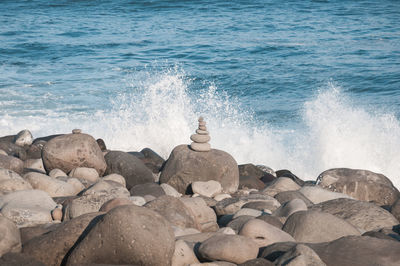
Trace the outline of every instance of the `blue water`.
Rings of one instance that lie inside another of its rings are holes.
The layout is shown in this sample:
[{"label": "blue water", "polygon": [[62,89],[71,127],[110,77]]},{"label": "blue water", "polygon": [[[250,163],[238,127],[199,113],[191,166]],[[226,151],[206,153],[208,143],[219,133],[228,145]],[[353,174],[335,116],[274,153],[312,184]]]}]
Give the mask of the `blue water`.
[{"label": "blue water", "polygon": [[196,127],[196,116],[203,115],[208,122],[213,146],[231,153],[239,163],[253,162],[270,166],[275,169],[288,168],[304,179],[315,179],[320,172],[332,167],[364,168],[386,174],[395,184],[400,185],[400,79],[400,1],[216,1],[130,1],[126,0],[94,1],[9,1],[1,0],[0,5],[0,135],[14,134],[24,128],[30,129],[35,136],[66,132],[77,127],[94,136],[104,138],[110,149],[137,150],[148,146],[166,157],[175,145],[190,142],[189,137]]}]

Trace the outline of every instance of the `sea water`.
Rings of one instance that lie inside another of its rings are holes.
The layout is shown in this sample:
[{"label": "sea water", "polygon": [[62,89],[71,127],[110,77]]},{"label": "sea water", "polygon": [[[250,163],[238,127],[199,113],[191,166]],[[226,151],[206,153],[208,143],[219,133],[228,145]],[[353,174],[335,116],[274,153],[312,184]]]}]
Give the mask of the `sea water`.
[{"label": "sea water", "polygon": [[130,1],[126,0],[48,1],[41,0],[21,1],[1,0],[0,5],[0,136],[14,134],[23,129],[29,129],[35,137],[68,132],[77,127],[97,138],[103,138],[109,149],[136,151],[148,146],[166,159],[175,145],[190,142],[189,136],[195,131],[198,116],[203,115],[208,124],[212,147],[230,152],[238,163],[264,164],[275,169],[289,169],[301,178],[314,180],[324,170],[336,167],[362,168],[385,174],[399,187],[400,177],[400,1],[276,1]]}]

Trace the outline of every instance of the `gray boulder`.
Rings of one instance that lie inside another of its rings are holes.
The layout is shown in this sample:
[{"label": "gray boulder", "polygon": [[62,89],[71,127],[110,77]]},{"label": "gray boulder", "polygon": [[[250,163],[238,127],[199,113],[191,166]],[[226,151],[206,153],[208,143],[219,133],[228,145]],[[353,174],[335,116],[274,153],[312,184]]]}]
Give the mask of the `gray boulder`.
[{"label": "gray boulder", "polygon": [[0,153],[0,168],[3,168],[11,170],[19,174],[23,174],[24,162],[17,158],[12,156],[2,155]]},{"label": "gray boulder", "polygon": [[12,221],[5,217],[1,215],[0,216],[0,257],[6,253],[9,252],[20,252],[21,250],[21,239],[20,232],[16,225]]},{"label": "gray boulder", "polygon": [[307,246],[303,244],[298,244],[290,250],[288,251],[284,254],[276,261],[275,265],[280,266],[299,266],[303,265],[312,266],[324,266],[326,265],[319,257],[315,252],[314,250]]}]

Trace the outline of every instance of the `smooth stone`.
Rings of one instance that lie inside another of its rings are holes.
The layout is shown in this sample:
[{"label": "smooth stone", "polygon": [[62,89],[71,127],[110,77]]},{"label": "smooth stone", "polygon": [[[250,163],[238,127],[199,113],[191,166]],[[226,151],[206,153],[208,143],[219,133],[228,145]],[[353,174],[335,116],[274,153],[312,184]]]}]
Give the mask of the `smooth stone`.
[{"label": "smooth stone", "polygon": [[15,157],[11,156],[4,155],[0,155],[0,168],[8,169],[13,171],[19,174],[22,174],[23,170],[23,168],[24,162],[19,159]]},{"label": "smooth stone", "polygon": [[305,265],[318,266],[326,266],[326,265],[320,258],[316,253],[316,252],[309,247],[303,244],[298,244],[290,250],[283,254],[275,263],[275,265],[280,266],[297,266],[302,265],[307,266]]},{"label": "smooth stone", "polygon": [[96,141],[92,136],[80,133],[82,134],[68,134],[55,137],[49,140],[44,146],[42,152],[42,158],[45,167],[48,173],[53,169],[57,168],[60,169],[66,173],[69,173],[73,168],[82,167],[94,168],[101,177],[105,171],[107,166],[103,154]]},{"label": "smooth stone", "polygon": [[360,235],[360,232],[353,225],[346,221],[331,214],[317,211],[300,211],[289,216],[283,227],[283,230],[293,236],[298,242],[316,243],[333,241],[344,236],[353,235]]},{"label": "smooth stone", "polygon": [[236,265],[239,266],[274,266],[275,264],[263,258],[257,258],[255,259],[249,260],[243,263]]},{"label": "smooth stone", "polygon": [[11,138],[11,140],[3,140],[3,142],[0,138],[0,149],[1,149],[6,152],[8,156],[16,157],[22,160],[28,159],[27,158],[27,154],[24,147],[19,146],[13,143],[13,140],[14,136],[10,136]]},{"label": "smooth stone", "polygon": [[203,152],[210,151],[211,149],[211,145],[208,143],[200,143],[192,142],[190,145],[191,149],[195,151]]},{"label": "smooth stone", "polygon": [[172,259],[171,266],[185,266],[189,265],[193,263],[199,263],[199,261],[196,256],[192,248],[191,248],[187,245],[185,241],[181,240],[177,240],[175,243],[175,250]]},{"label": "smooth stone", "polygon": [[45,264],[34,259],[26,254],[20,253],[9,252],[0,257],[0,265],[9,266],[18,266],[22,265],[27,266],[45,266]]},{"label": "smooth stone", "polygon": [[33,142],[33,137],[30,131],[28,130],[21,130],[16,136],[14,142],[17,145],[22,147],[26,145],[31,145]]},{"label": "smooth stone", "polygon": [[215,211],[218,216],[220,216],[228,214],[235,214],[241,207],[247,203],[252,202],[256,202],[261,201],[266,202],[271,205],[271,209],[269,210],[273,211],[278,208],[280,204],[277,200],[272,197],[267,195],[257,194],[249,194],[251,195],[237,197],[233,198],[229,198],[219,201],[215,206]]},{"label": "smooth stone", "polygon": [[6,193],[8,193],[20,190],[28,190],[33,189],[29,182],[28,182],[22,178],[19,174],[13,171],[8,169],[0,168],[0,194],[1,192]]},{"label": "smooth stone", "polygon": [[56,206],[56,204],[50,196],[45,192],[41,190],[22,190],[20,191],[16,191],[0,197],[0,205],[1,213],[6,217],[14,222],[19,228],[24,227],[32,226],[52,222],[51,212]]},{"label": "smooth stone", "polygon": [[99,146],[99,147],[101,150],[101,151],[105,152],[103,151],[107,151],[107,148],[105,143],[103,139],[100,138],[96,140],[96,141]]},{"label": "smooth stone", "polygon": [[174,231],[175,238],[177,238],[183,236],[197,234],[201,233],[200,231],[194,228],[183,228],[175,226],[172,226],[172,227]]},{"label": "smooth stone", "polygon": [[4,216],[0,215],[0,257],[8,252],[20,252],[22,247],[21,246],[21,239],[20,232],[16,225],[15,225],[13,221]]},{"label": "smooth stone", "polygon": [[342,198],[332,200],[323,202],[315,205],[309,208],[311,210],[316,210],[324,212],[329,213],[343,219],[352,224],[358,228],[363,230],[368,231],[384,228],[390,228],[400,223],[391,213],[384,209],[372,203],[357,200]]},{"label": "smooth stone", "polygon": [[165,194],[164,190],[161,188],[159,184],[155,183],[147,183],[143,184],[139,184],[134,186],[130,189],[130,191],[131,196],[141,196],[143,197],[147,195],[151,195],[157,198]]},{"label": "smooth stone", "polygon": [[256,258],[259,250],[257,243],[247,237],[236,235],[231,235],[217,234],[201,243],[198,251],[202,258],[213,261],[219,260],[224,261],[235,263],[237,264],[242,263],[248,260]]},{"label": "smooth stone", "polygon": [[49,176],[54,178],[62,176],[67,176],[67,174],[63,171],[59,169],[55,168],[56,169],[52,169],[49,173],[48,176],[49,174]]},{"label": "smooth stone", "polygon": [[138,206],[143,206],[147,203],[146,202],[145,198],[144,198],[140,196],[132,196],[128,198],[130,199],[129,200],[134,204]]},{"label": "smooth stone", "polygon": [[73,169],[72,169],[70,173],[69,174],[70,177],[76,178],[80,180],[85,183],[94,183],[98,181],[99,179],[99,175],[96,169],[92,168],[84,167],[78,167]]},{"label": "smooth stone", "polygon": [[[68,178],[67,177],[66,182],[74,187],[75,191],[74,195],[76,195],[85,189],[85,186],[76,178]],[[60,179],[60,177],[56,178],[59,179]]]},{"label": "smooth stone", "polygon": [[149,148],[145,148],[141,150],[141,153],[145,156],[142,158],[141,159],[149,169],[151,169],[153,173],[158,174],[161,170],[165,162],[165,161],[161,156],[151,149]]},{"label": "smooth stone", "polygon": [[282,204],[283,204],[294,199],[300,199],[309,207],[313,205],[314,205],[311,200],[310,200],[300,192],[298,191],[284,191],[275,195],[274,198],[275,198]]},{"label": "smooth stone", "polygon": [[256,177],[252,176],[240,176],[239,179],[239,188],[242,189],[250,189],[263,190],[266,186],[266,184],[262,181]]},{"label": "smooth stone", "polygon": [[41,158],[37,159],[28,159],[24,161],[24,171],[26,172],[29,170],[33,170],[46,174],[46,172],[44,168],[43,162]]},{"label": "smooth stone", "polygon": [[170,266],[175,247],[175,240],[173,231],[168,221],[156,212],[146,208],[133,205],[126,205],[115,208],[110,211],[91,229],[83,240],[77,245],[68,258],[67,265],[86,264],[98,262],[112,264],[130,264],[137,265]]},{"label": "smooth stone", "polygon": [[24,179],[28,181],[34,189],[42,190],[48,193],[51,197],[55,197],[72,196],[78,194],[74,186],[68,183],[51,177],[44,174],[34,172],[30,172],[24,175]]},{"label": "smooth stone", "polygon": [[285,232],[259,219],[252,219],[245,223],[239,231],[239,235],[245,236],[250,238],[259,245],[257,246],[262,247],[270,245],[277,242],[282,242],[291,241],[295,242],[295,240],[292,236]]},{"label": "smooth stone", "polygon": [[199,229],[203,232],[217,231],[218,229],[217,218],[215,213],[213,209],[210,208],[202,198],[198,197],[196,198],[180,198],[180,200],[191,212],[192,213],[196,223],[197,224],[199,225]]},{"label": "smooth stone", "polygon": [[300,186],[297,184],[291,179],[287,177],[280,177],[275,180],[261,192],[272,197],[281,192],[286,191],[294,191],[300,189]]},{"label": "smooth stone", "polygon": [[[134,204],[131,198],[115,198],[106,202],[100,207],[99,212],[107,212],[116,207],[125,205],[129,205]],[[145,200],[142,197],[143,201]]]},{"label": "smooth stone", "polygon": [[290,201],[285,203],[282,205],[276,210],[273,213],[274,216],[287,217],[288,217],[292,214],[299,211],[305,211],[308,209],[305,203],[300,199],[294,199]]},{"label": "smooth stone", "polygon": [[234,219],[231,219],[234,217],[231,217],[230,221],[226,224],[227,227],[231,228],[238,234],[243,225],[249,221],[250,220],[255,219],[255,217],[254,216],[246,215],[243,215],[239,216]]},{"label": "smooth stone", "polygon": [[255,218],[258,219],[259,219],[273,226],[274,226],[279,229],[282,229],[283,225],[283,224],[279,218],[271,215],[265,214]]},{"label": "smooth stone", "polygon": [[106,176],[102,177],[102,180],[107,181],[113,181],[118,183],[125,187],[126,187],[126,181],[125,179],[122,175],[118,174],[113,173],[115,174],[110,174]]},{"label": "smooth stone", "polygon": [[224,227],[220,228],[217,232],[218,233],[231,235],[235,235],[236,233],[232,228],[228,227]]},{"label": "smooth stone", "polygon": [[211,137],[208,135],[207,135],[194,134],[190,136],[190,138],[193,142],[198,143],[206,143],[210,141]]},{"label": "smooth stone", "polygon": [[198,129],[203,131],[207,131],[207,127],[205,126],[199,126]]},{"label": "smooth stone", "polygon": [[298,190],[301,193],[315,204],[321,203],[322,202],[339,198],[353,198],[343,193],[334,192],[321,188],[323,187],[315,186],[305,186]]},{"label": "smooth stone", "polygon": [[171,196],[176,197],[178,198],[182,196],[182,194],[178,192],[175,188],[170,185],[166,183],[164,183],[160,185],[163,190],[164,190],[165,194]]},{"label": "smooth stone", "polygon": [[275,203],[274,202],[262,201],[252,201],[254,202],[249,202],[243,205],[242,208],[248,208],[258,210],[264,212],[265,210],[276,209]]},{"label": "smooth stone", "polygon": [[63,214],[62,211],[62,205],[61,207],[57,206],[56,208],[52,210],[51,215],[52,215],[52,219],[56,221],[61,221],[62,219]]},{"label": "smooth stone", "polygon": [[304,186],[305,182],[290,171],[285,169],[280,170],[276,171],[276,174],[278,178],[282,177],[286,177],[289,178],[294,181],[294,182],[300,186]]},{"label": "smooth stone", "polygon": [[8,155],[4,150],[0,149],[0,155],[3,155],[7,156]]},{"label": "smooth stone", "polygon": [[263,212],[258,210],[247,208],[242,208],[236,212],[233,217],[233,219],[237,218],[237,217],[245,215],[248,216],[258,217],[258,216],[262,215]]},{"label": "smooth stone", "polygon": [[196,152],[192,150],[186,145],[179,145],[173,149],[170,156],[165,165],[160,177],[160,183],[167,183],[175,188],[179,192],[183,194],[186,192],[191,183],[198,181],[205,181],[214,180],[219,182],[222,186],[224,193],[232,193],[237,190],[239,181],[238,169],[237,164],[233,157],[226,152],[214,149],[208,152]]},{"label": "smooth stone", "polygon": [[227,198],[232,198],[231,195],[224,193],[216,195],[215,194],[214,199],[217,201],[221,201]]},{"label": "smooth stone", "polygon": [[380,205],[392,205],[400,196],[400,194],[396,187],[394,187],[390,179],[383,175],[366,170],[343,168],[338,168],[325,171],[318,176],[317,180],[318,184],[324,188],[328,189],[335,192],[340,192],[348,195],[356,199],[366,201],[373,201]]},{"label": "smooth stone", "polygon": [[209,132],[206,130],[196,129],[196,133],[200,135],[209,135]]},{"label": "smooth stone", "polygon": [[400,199],[399,199],[391,206],[390,210],[391,214],[398,220],[400,221]]},{"label": "smooth stone", "polygon": [[220,183],[214,180],[209,180],[209,181],[202,182],[204,181],[196,181],[191,184],[192,189],[193,193],[198,193],[196,194],[202,195],[206,197],[210,197],[211,198],[218,194],[222,191],[222,187]]}]

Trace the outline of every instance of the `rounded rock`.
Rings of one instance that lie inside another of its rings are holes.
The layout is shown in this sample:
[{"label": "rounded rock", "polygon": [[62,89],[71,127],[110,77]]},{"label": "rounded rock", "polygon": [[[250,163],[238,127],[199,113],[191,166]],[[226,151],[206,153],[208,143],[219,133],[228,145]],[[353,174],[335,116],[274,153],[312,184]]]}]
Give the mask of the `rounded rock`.
[{"label": "rounded rock", "polygon": [[208,143],[206,142],[210,141],[211,137],[208,135],[194,134],[190,136],[190,138],[193,142],[200,143]]},{"label": "rounded rock", "polygon": [[211,198],[218,194],[222,191],[222,187],[220,183],[214,180],[210,180],[210,181],[203,182],[201,181],[197,181],[193,182],[191,186],[192,188],[193,193],[197,193],[200,195]]},{"label": "rounded rock", "polygon": [[192,142],[190,145],[191,149],[195,151],[202,152],[210,151],[211,149],[211,145],[208,143],[200,143]]},{"label": "rounded rock", "polygon": [[20,131],[16,136],[14,142],[17,145],[22,147],[26,145],[30,146],[33,142],[33,137],[30,131],[25,129],[25,130]]},{"label": "rounded rock", "polygon": [[1,215],[0,216],[0,257],[6,253],[9,252],[20,252],[21,250],[21,239],[20,232],[16,225],[9,219]]}]

